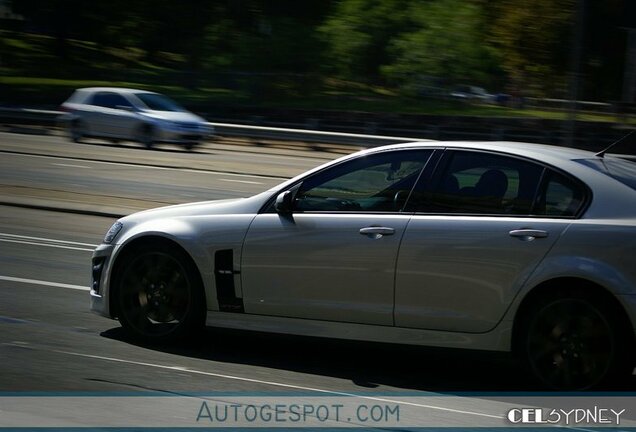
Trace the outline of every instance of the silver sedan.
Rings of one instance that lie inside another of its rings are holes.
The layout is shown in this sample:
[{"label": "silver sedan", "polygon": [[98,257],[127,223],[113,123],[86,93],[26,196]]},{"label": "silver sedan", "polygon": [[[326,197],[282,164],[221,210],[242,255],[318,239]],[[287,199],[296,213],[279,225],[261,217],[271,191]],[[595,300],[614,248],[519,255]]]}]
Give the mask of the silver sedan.
[{"label": "silver sedan", "polygon": [[432,142],[396,145],[367,150],[330,162],[251,198],[179,205],[137,213],[115,222],[92,258],[91,310],[118,320],[132,336],[154,341],[167,341],[188,336],[203,325],[294,334],[408,344],[513,352],[545,386],[556,389],[583,389],[598,386],[631,374],[634,366],[634,330],[636,322],[636,164],[613,156],[543,145],[515,143]]}]

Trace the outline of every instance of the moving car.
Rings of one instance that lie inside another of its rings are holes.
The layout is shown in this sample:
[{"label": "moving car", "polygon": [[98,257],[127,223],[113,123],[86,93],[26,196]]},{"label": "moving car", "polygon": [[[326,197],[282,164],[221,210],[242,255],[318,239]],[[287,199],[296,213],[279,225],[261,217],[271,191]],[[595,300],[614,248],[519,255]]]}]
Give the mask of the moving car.
[{"label": "moving car", "polygon": [[487,92],[484,88],[475,86],[461,86],[456,89],[450,93],[450,97],[462,100],[473,101],[488,103],[495,101],[495,96]]},{"label": "moving car", "polygon": [[148,148],[159,142],[182,144],[189,149],[213,134],[214,130],[204,119],[188,111],[164,95],[147,91],[122,88],[96,87],[78,89],[60,107],[65,113],[61,118],[68,126],[70,138],[77,143],[84,137],[94,137],[110,139],[114,141],[129,140],[140,142]]},{"label": "moving car", "polygon": [[177,205],[133,214],[116,221],[92,257],[91,310],[115,319],[134,337],[163,342],[186,336],[203,325],[395,343],[514,352],[542,383],[554,389],[585,389],[630,375],[634,365],[634,332],[636,318],[636,163],[614,157],[552,146],[506,142],[431,142],[394,145],[367,150],[335,160],[250,198]]}]

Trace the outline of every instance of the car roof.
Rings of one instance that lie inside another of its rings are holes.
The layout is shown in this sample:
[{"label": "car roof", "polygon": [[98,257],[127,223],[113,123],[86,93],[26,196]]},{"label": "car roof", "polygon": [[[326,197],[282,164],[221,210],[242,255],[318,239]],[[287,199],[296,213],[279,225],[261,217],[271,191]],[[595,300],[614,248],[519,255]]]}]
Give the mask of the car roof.
[{"label": "car roof", "polygon": [[118,87],[88,87],[84,88],[80,88],[76,91],[89,92],[112,92],[129,94],[136,93],[141,93],[156,94],[155,92],[144,90],[135,89]]},{"label": "car roof", "polygon": [[410,148],[443,148],[458,149],[483,150],[517,155],[546,162],[561,162],[569,160],[587,159],[596,157],[594,152],[579,149],[543,144],[506,141],[418,141],[409,143],[397,144],[375,148],[371,150]]}]

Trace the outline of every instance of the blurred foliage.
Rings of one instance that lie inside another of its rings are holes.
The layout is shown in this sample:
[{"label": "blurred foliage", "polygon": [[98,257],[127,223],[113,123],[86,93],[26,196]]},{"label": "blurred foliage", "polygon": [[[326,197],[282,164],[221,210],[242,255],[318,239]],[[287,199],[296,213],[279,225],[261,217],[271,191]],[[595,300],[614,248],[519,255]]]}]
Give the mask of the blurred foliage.
[{"label": "blurred foliage", "polygon": [[493,0],[488,7],[492,8],[493,21],[489,31],[489,43],[498,49],[501,55],[501,66],[508,73],[509,85],[513,92],[523,92],[540,95],[562,93],[566,86],[565,80],[572,47],[571,36],[574,18],[576,0]]},{"label": "blurred foliage", "polygon": [[497,76],[497,52],[490,46],[483,43],[481,10],[478,4],[461,0],[436,0],[429,2],[412,2],[407,10],[408,22],[407,28],[413,29],[402,33],[390,42],[389,51],[392,55],[389,63],[381,68],[382,74],[395,81],[416,86],[424,81],[422,77],[437,77],[436,82],[441,85],[466,82],[473,83],[487,83],[497,86],[489,77]]},{"label": "blurred foliage", "polygon": [[408,11],[412,0],[345,0],[336,3],[335,10],[318,29],[327,47],[324,57],[327,70],[331,70],[344,77],[362,81],[372,81],[378,78],[381,65],[387,64],[390,58],[389,49],[392,40],[398,37],[409,22]]},{"label": "blurred foliage", "polygon": [[418,97],[436,94],[448,95],[448,90],[460,84],[480,85],[490,90],[530,96],[564,97],[573,43],[574,16],[578,5],[585,3],[585,33],[582,70],[582,97],[597,100],[619,100],[625,56],[626,33],[620,27],[631,24],[625,18],[634,0],[302,0],[151,0],[12,0],[12,9],[26,18],[21,29],[10,29],[1,21],[4,30],[0,42],[0,74],[81,80],[107,80],[200,88],[223,88],[255,100],[274,99],[282,95],[300,97],[311,94],[358,95],[358,85],[375,89],[366,93]]}]

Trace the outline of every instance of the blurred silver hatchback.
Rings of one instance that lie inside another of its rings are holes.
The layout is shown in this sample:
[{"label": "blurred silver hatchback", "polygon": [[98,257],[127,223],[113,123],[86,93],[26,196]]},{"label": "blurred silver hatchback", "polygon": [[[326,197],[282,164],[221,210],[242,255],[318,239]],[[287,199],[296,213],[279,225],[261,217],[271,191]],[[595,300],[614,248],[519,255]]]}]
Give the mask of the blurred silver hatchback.
[{"label": "blurred silver hatchback", "polygon": [[61,120],[66,123],[72,140],[78,142],[85,137],[92,137],[108,139],[113,141],[128,140],[140,142],[148,148],[159,142],[180,144],[190,149],[214,133],[214,129],[202,118],[188,111],[164,95],[147,91],[123,88],[95,87],[78,89],[72,95],[60,108],[64,113]]},{"label": "blurred silver hatchback", "polygon": [[636,164],[617,157],[552,146],[506,142],[431,142],[388,146],[368,150],[333,161],[250,198],[188,204],[135,213],[116,222],[93,254],[92,310],[117,319],[131,335],[159,342],[184,336],[204,325],[296,334],[516,353],[543,385],[557,389],[583,389],[632,375],[634,364],[634,329],[636,325]]}]

